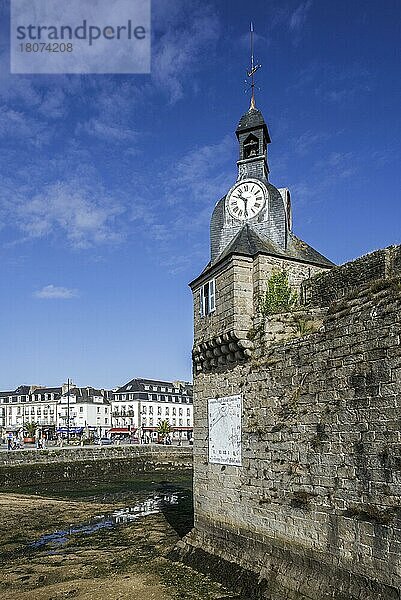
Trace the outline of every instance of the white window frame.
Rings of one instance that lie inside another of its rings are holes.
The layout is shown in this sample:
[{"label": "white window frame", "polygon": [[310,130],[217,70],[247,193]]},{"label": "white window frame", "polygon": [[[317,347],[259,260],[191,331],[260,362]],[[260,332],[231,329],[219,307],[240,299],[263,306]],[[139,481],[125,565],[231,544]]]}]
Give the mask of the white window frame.
[{"label": "white window frame", "polygon": [[215,289],[215,279],[213,278],[200,287],[200,316],[203,317],[207,316],[213,313],[216,309],[216,305],[215,296],[216,296]]}]

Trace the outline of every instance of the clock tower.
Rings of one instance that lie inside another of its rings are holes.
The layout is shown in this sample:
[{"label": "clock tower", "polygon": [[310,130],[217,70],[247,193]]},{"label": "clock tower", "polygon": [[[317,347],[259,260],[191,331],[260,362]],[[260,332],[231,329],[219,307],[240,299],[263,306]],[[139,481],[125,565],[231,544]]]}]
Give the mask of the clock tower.
[{"label": "clock tower", "polygon": [[319,272],[331,268],[333,263],[295,235],[292,229],[291,195],[289,189],[275,187],[269,180],[269,169],[267,157],[267,147],[271,141],[267,125],[260,110],[255,107],[253,101],[249,110],[241,117],[236,132],[239,145],[239,154],[237,179],[225,195],[217,202],[211,218],[210,235],[210,261],[201,274],[190,285],[194,295],[194,310],[195,340],[193,352],[195,372],[226,367],[248,359],[252,354],[249,332],[252,327],[260,299],[265,292],[268,278],[276,270],[286,270],[290,284],[296,289],[300,289],[302,281]]},{"label": "clock tower", "polygon": [[319,272],[334,267],[333,263],[295,235],[292,228],[291,196],[288,187],[278,188],[269,181],[268,146],[271,142],[268,127],[262,113],[255,105],[253,77],[259,65],[255,66],[252,53],[251,70],[247,73],[252,79],[252,96],[249,110],[241,117],[236,131],[239,147],[239,153],[237,178],[230,189],[217,203],[213,211],[210,228],[210,261],[201,274],[190,284],[194,297],[194,327],[195,331],[193,354],[195,374],[231,367],[252,357],[252,344],[249,339],[249,333],[253,326],[261,298],[265,294],[268,277],[276,270],[286,270],[290,284],[299,291],[302,281]]}]

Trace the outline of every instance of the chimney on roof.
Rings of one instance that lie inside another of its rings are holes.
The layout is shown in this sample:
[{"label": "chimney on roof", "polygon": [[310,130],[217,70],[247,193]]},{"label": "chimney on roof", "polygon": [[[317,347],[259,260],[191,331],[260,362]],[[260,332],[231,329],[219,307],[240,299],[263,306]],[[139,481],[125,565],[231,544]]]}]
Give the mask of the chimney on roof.
[{"label": "chimney on roof", "polygon": [[29,394],[35,393],[34,392],[38,389],[44,389],[45,387],[46,386],[36,385],[31,385],[29,389]]},{"label": "chimney on roof", "polygon": [[[68,390],[68,383],[63,383],[61,387],[62,389],[62,394],[64,395]],[[70,381],[70,390],[71,390],[76,387],[76,385],[71,379]]]}]

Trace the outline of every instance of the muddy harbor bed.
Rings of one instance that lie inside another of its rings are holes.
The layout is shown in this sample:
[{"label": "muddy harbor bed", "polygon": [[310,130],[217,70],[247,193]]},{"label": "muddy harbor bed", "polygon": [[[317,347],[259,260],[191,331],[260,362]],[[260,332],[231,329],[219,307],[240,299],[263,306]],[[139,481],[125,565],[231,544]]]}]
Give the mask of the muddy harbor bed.
[{"label": "muddy harbor bed", "polygon": [[168,558],[176,543],[192,526],[192,487],[190,478],[187,473],[174,475],[170,473],[152,475],[142,474],[131,480],[42,486],[31,486],[0,494],[0,600],[61,600],[67,598],[82,600],[122,600],[136,598],[143,600],[201,600],[234,599],[239,597],[205,576]]}]

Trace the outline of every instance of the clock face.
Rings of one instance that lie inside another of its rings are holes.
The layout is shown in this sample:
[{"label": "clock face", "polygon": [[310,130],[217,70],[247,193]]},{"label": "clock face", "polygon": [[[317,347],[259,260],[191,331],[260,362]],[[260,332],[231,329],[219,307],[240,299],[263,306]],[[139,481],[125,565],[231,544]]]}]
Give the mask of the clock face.
[{"label": "clock face", "polygon": [[268,195],[266,187],[260,182],[256,180],[243,180],[235,185],[230,191],[227,198],[228,211],[233,218],[240,221],[245,221],[256,217],[262,210],[265,206]]}]

